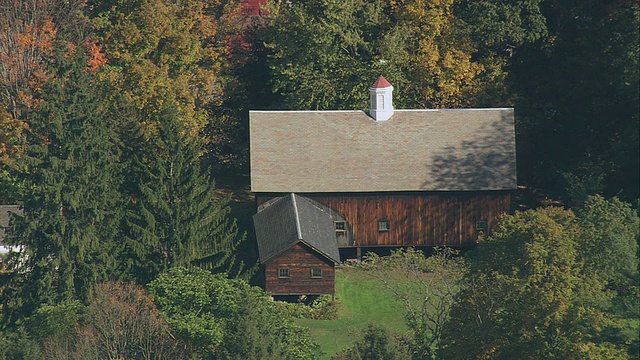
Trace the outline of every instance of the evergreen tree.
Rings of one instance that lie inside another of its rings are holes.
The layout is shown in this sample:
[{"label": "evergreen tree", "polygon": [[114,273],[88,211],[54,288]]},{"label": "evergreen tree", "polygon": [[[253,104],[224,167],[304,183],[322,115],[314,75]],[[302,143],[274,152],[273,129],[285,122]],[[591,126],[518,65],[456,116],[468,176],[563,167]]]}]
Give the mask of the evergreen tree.
[{"label": "evergreen tree", "polygon": [[242,238],[235,223],[228,220],[228,199],[216,194],[215,182],[202,170],[199,159],[200,143],[196,138],[191,138],[179,119],[175,105],[168,105],[158,116],[159,131],[156,137],[148,141],[135,156],[132,170],[134,187],[132,191],[132,205],[127,217],[128,236],[127,243],[127,257],[133,277],[142,282],[147,282],[153,279],[162,271],[171,267],[197,265],[211,269],[218,269],[226,265],[226,271],[234,264],[232,253]]},{"label": "evergreen tree", "polygon": [[28,143],[23,161],[25,170],[20,176],[26,185],[21,203],[25,216],[12,218],[7,240],[10,244],[24,246],[23,256],[9,262],[15,269],[12,285],[5,291],[3,300],[8,321],[14,314],[27,315],[40,303],[77,299],[86,299],[96,281],[106,278],[113,267],[114,239],[118,232],[119,184],[119,156],[116,144],[116,137],[105,115],[106,105],[94,73],[88,70],[86,57],[81,48],[61,44],[56,50],[56,56],[52,66],[54,78],[45,86],[38,106],[29,113]]}]

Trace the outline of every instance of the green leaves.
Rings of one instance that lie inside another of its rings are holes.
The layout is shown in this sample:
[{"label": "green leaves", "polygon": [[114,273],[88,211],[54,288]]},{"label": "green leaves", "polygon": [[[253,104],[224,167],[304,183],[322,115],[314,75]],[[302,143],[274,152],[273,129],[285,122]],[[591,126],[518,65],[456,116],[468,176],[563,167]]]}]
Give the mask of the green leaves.
[{"label": "green leaves", "polygon": [[162,274],[148,286],[155,295],[158,306],[172,328],[188,342],[193,352],[203,358],[228,359],[318,359],[318,346],[311,340],[307,329],[298,327],[292,324],[290,319],[282,317],[268,297],[261,289],[250,286],[242,280],[230,280],[221,275],[215,275],[197,268],[174,268]]},{"label": "green leaves", "polygon": [[14,218],[8,239],[8,243],[25,246],[25,256],[12,263],[24,281],[18,284],[18,292],[24,303],[15,310],[11,304],[18,299],[4,298],[8,311],[12,316],[16,310],[26,316],[41,303],[88,298],[96,281],[105,278],[113,263],[113,242],[118,234],[120,196],[118,190],[121,178],[116,136],[105,114],[105,104],[98,81],[93,74],[86,71],[86,59],[81,49],[58,46],[52,70],[57,75],[43,90],[39,107],[27,114],[29,119],[28,144],[24,159],[24,171],[20,174],[26,185],[22,200],[24,216]]},{"label": "green leaves", "polygon": [[[386,257],[380,257],[371,253],[367,255],[364,268],[373,270],[380,280],[395,296],[404,308],[406,322],[411,332],[411,349],[417,358],[430,358],[439,352],[443,345],[441,338],[443,327],[447,321],[456,296],[461,288],[463,277],[468,270],[463,258],[459,257],[457,251],[447,248],[434,249],[434,254],[428,257],[422,252],[415,249],[399,250]],[[381,336],[375,332],[369,334],[377,339]]]},{"label": "green leaves", "polygon": [[375,68],[376,58],[375,39],[369,35],[378,33],[380,24],[373,21],[381,20],[382,8],[379,1],[369,5],[361,0],[339,1],[329,0],[289,3],[272,2],[263,32],[258,34],[270,51],[269,65],[272,72],[273,91],[283,97],[284,102],[274,106],[295,109],[365,109],[368,97],[367,88],[377,75]]},{"label": "green leaves", "polygon": [[[620,304],[623,297],[637,295],[637,289],[617,294],[611,292],[614,277],[629,286],[629,280],[638,276],[637,267],[633,270],[622,264],[637,263],[637,216],[628,206],[615,199],[607,201],[600,197],[591,197],[577,216],[569,210],[550,208],[530,210],[503,217],[491,237],[480,243],[472,261],[471,270],[466,277],[467,284],[460,294],[443,332],[444,354],[446,358],[463,358],[476,357],[537,359],[542,358],[580,358],[589,354],[613,354],[634,356],[634,340],[623,334],[638,328],[636,323],[625,320],[638,315],[637,307],[611,307],[612,302]],[[625,240],[616,242],[612,241],[616,237]],[[621,259],[620,267],[612,266]],[[461,350],[461,344],[467,344],[465,350]]]},{"label": "green leaves", "polygon": [[396,88],[395,104],[397,108],[429,108],[458,107],[481,104],[489,98],[487,91],[493,95],[500,71],[495,69],[497,62],[493,62],[486,72],[484,63],[475,59],[476,50],[466,23],[454,15],[454,1],[430,1],[416,0],[399,3],[392,2],[352,0],[344,1],[317,0],[312,2],[297,3],[271,2],[263,31],[257,33],[269,51],[269,63],[273,91],[282,97],[282,102],[273,106],[294,109],[368,109],[367,87],[382,73]]},{"label": "green leaves", "polygon": [[[160,0],[128,1],[114,0],[98,2],[93,9],[94,23],[109,59],[109,65],[103,75],[111,81],[114,87],[138,109],[153,110],[161,109],[167,98],[177,104],[178,118],[191,136],[196,136],[209,121],[208,106],[220,106],[224,95],[225,72],[228,41],[237,34],[242,23],[239,19],[239,1],[206,1],[194,0],[170,2]],[[146,136],[153,137],[155,129],[154,123],[147,123]]]},{"label": "green leaves", "polygon": [[149,142],[142,140],[141,151],[135,154],[131,173],[133,188],[131,193],[132,203],[127,221],[129,231],[127,256],[133,261],[132,276],[143,282],[151,281],[162,271],[172,267],[196,265],[220,271],[229,271],[234,264],[233,252],[244,235],[239,235],[236,223],[227,218],[230,210],[227,204],[228,200],[215,194],[215,183],[201,168],[199,158],[200,148],[198,140],[189,136],[186,127],[180,123],[175,106],[168,105],[153,121],[159,125],[158,135]]}]

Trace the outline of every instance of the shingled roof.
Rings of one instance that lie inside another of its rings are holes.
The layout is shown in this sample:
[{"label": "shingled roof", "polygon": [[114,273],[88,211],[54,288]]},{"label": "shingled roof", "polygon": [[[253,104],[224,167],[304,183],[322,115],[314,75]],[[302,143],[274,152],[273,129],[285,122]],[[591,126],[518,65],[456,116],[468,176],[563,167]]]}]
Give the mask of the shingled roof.
[{"label": "shingled roof", "polygon": [[294,192],[299,193],[338,192],[423,191],[455,191],[508,190],[516,188],[516,175],[514,113],[512,108],[486,109],[397,110],[388,121],[376,122],[363,111],[250,111],[251,187],[253,192]]},{"label": "shingled roof", "polygon": [[264,263],[301,241],[331,261],[339,262],[340,258],[336,240],[334,226],[331,216],[323,209],[321,205],[310,199],[295,194],[291,194],[275,200],[253,216],[258,246],[260,263]]}]

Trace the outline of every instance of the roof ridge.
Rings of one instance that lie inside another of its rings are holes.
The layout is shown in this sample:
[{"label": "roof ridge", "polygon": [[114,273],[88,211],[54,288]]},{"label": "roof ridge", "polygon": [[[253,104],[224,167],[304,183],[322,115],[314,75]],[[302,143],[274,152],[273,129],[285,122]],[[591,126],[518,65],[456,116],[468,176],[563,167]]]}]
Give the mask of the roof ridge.
[{"label": "roof ridge", "polygon": [[295,195],[294,193],[291,193],[291,195],[294,211],[295,218],[297,231],[298,237],[298,239],[303,239],[302,234],[300,221],[299,212],[296,200]]}]

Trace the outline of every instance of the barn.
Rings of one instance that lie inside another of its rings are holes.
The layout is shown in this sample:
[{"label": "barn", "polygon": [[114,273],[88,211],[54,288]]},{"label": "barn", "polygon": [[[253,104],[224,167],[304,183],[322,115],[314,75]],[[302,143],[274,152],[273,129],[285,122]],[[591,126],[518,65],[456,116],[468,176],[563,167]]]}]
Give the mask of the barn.
[{"label": "barn", "polygon": [[[341,254],[354,254],[359,257],[363,248],[414,246],[428,247],[439,246],[465,247],[474,245],[480,235],[490,233],[499,215],[509,211],[511,192],[517,188],[516,175],[514,113],[513,108],[398,110],[393,108],[393,86],[381,76],[370,88],[370,109],[366,111],[250,111],[250,146],[251,188],[260,211],[271,201],[294,193],[300,198],[312,200],[330,215],[333,225],[331,232],[324,230],[325,236],[335,241]],[[260,232],[261,224],[256,222],[256,235]]]}]

